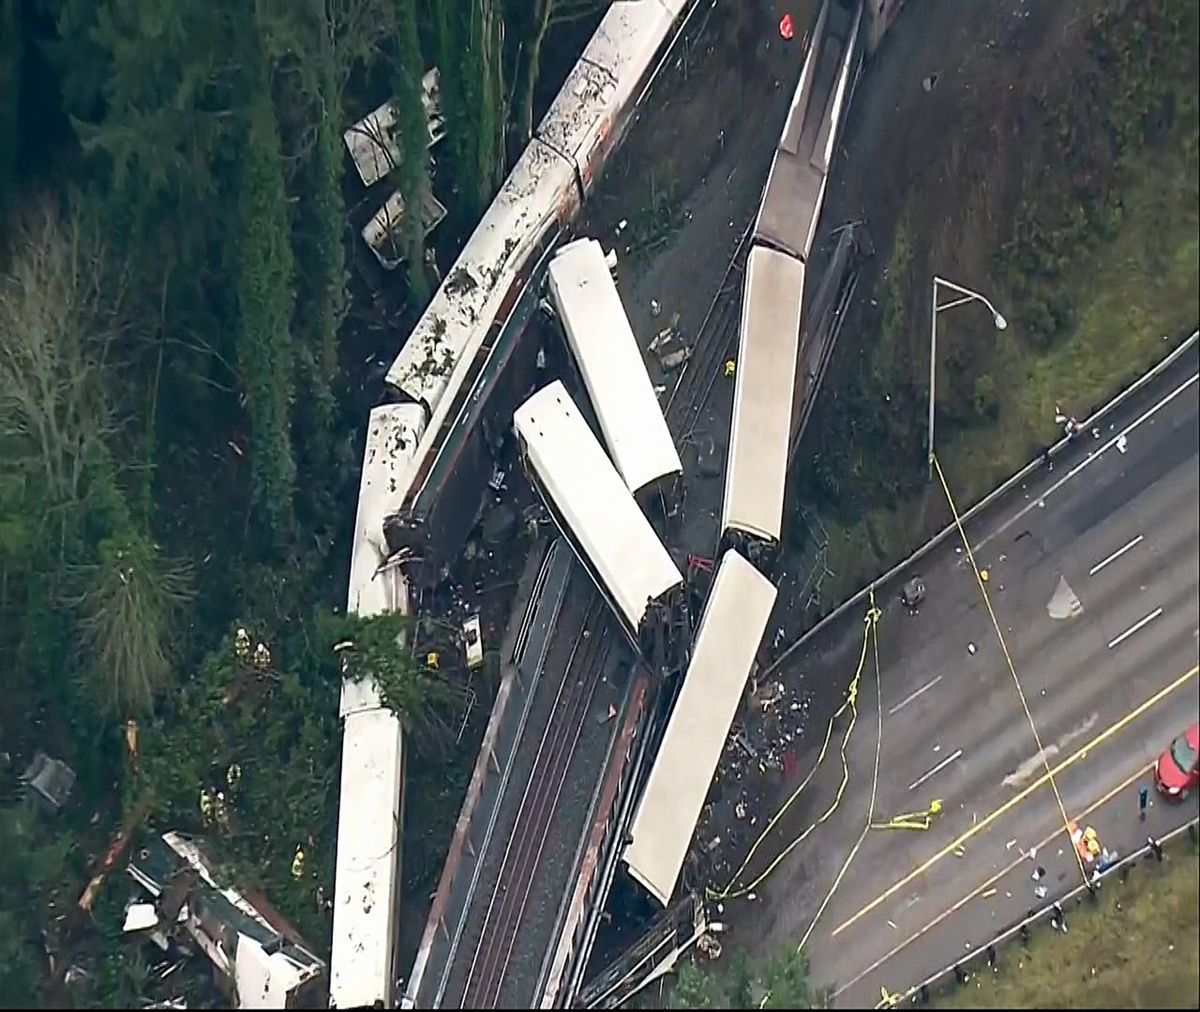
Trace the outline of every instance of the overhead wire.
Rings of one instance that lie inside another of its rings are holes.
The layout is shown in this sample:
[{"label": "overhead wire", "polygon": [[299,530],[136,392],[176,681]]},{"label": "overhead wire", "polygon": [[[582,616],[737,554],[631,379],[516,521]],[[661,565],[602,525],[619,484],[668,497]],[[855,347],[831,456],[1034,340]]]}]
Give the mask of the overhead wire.
[{"label": "overhead wire", "polygon": [[1088,875],[1081,856],[1073,838],[1071,823],[1049,761],[1049,756],[1044,748],[1013,660],[987,590],[985,581],[976,560],[939,459],[936,453],[931,453],[931,459],[952,514],[956,528],[975,576],[978,587],[990,618],[1028,723],[1032,732],[1061,816],[1064,830],[1068,838],[1084,883],[1088,883]]}]

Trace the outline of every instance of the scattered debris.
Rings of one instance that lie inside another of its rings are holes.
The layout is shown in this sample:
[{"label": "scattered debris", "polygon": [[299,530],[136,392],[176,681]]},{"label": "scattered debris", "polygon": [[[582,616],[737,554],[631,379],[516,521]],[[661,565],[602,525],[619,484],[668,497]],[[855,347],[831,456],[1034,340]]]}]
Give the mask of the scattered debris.
[{"label": "scattered debris", "polygon": [[303,1007],[319,997],[326,969],[323,961],[313,954],[297,933],[266,901],[254,901],[249,894],[227,883],[218,884],[222,865],[209,854],[202,842],[177,832],[167,832],[140,849],[129,862],[128,873],[153,899],[154,903],[134,903],[126,913],[126,931],[141,934],[165,952],[174,933],[181,931],[210,959],[218,982],[240,1008]]},{"label": "scattered debris", "polygon": [[478,612],[467,619],[462,626],[462,636],[469,670],[474,669],[482,665],[484,657],[480,616]]},{"label": "scattered debris", "polygon": [[903,585],[901,597],[902,602],[912,615],[917,615],[920,605],[926,597],[926,586],[919,575],[915,575]]},{"label": "scattered debris", "polygon": [[45,752],[37,751],[30,765],[21,776],[20,780],[39,801],[56,812],[61,811],[69,799],[76,781],[76,775],[73,769],[61,760],[50,758]]}]

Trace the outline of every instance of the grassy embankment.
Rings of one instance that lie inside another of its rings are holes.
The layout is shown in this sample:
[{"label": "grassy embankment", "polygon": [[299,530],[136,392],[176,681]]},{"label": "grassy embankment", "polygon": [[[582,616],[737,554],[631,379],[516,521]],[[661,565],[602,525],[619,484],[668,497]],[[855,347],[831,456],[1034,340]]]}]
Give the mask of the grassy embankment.
[{"label": "grassy embankment", "polygon": [[[993,297],[1011,323],[998,333],[982,310],[955,309],[939,321],[938,453],[960,509],[978,500],[1058,435],[1052,416],[1057,403],[1080,418],[1143,372],[1196,325],[1200,246],[1194,38],[1198,19],[1194,8],[1111,0],[1082,40],[1074,65],[1017,86],[1026,89],[1022,146],[969,155],[974,137],[943,153],[947,177],[970,178],[952,223],[929,223],[938,195],[918,180],[907,191],[895,225],[888,264],[875,293],[879,308],[863,322],[861,357],[832,374],[800,451],[794,489],[796,500],[815,508],[828,530],[832,579],[826,586],[828,607],[907,554],[949,519],[942,492],[925,478],[925,408],[928,391],[928,278],[947,264],[972,264],[965,277]],[[994,196],[1019,177],[1019,197],[1006,208]]]},{"label": "grassy embankment", "polygon": [[[1005,360],[1004,391],[986,424],[950,433],[938,449],[960,509],[982,497],[991,488],[1031,460],[1036,448],[1058,436],[1052,415],[1056,402],[1081,415],[1135,379],[1174,347],[1188,321],[1196,322],[1200,261],[1195,168],[1179,157],[1149,165],[1126,202],[1126,217],[1114,241],[1069,282],[1082,309],[1074,328],[1049,349],[1031,346],[1008,330],[998,336]],[[835,574],[831,600],[839,600],[891,565],[922,540],[921,510],[880,508],[867,511],[856,520],[828,522],[830,565]]]},{"label": "grassy embankment", "polygon": [[1070,931],[1064,936],[1045,925],[1034,931],[1027,950],[1011,945],[1002,952],[998,972],[977,974],[936,1002],[935,1008],[1105,1008],[1109,1009],[1196,1008],[1200,1002],[1200,864],[1194,844],[1169,855],[1164,867],[1146,861],[1124,882],[1107,882],[1094,909],[1085,903],[1069,919]]}]

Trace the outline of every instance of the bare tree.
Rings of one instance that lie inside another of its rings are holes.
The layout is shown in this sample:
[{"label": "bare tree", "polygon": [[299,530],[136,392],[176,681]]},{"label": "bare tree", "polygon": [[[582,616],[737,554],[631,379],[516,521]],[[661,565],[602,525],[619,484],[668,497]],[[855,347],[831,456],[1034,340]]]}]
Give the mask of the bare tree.
[{"label": "bare tree", "polygon": [[76,219],[62,220],[49,203],[36,205],[15,227],[10,246],[12,258],[0,281],[0,443],[4,448],[0,468],[41,472],[45,495],[50,505],[62,505],[79,500],[85,466],[111,435],[114,415],[106,384],[110,344],[120,331],[120,314],[103,281],[103,250],[86,238]]},{"label": "bare tree", "polygon": [[610,0],[532,0],[527,12],[526,31],[521,45],[524,50],[519,69],[520,94],[516,103],[513,126],[518,148],[522,148],[529,143],[533,132],[534,97],[540,71],[542,47],[549,30],[555,25],[597,15],[610,4]]},{"label": "bare tree", "polygon": [[13,237],[11,262],[0,280],[0,478],[37,483],[27,501],[40,499],[80,526],[90,510],[109,534],[98,546],[82,546],[83,558],[62,570],[73,591],[57,599],[78,613],[82,666],[101,683],[96,695],[110,712],[144,708],[167,683],[171,672],[170,639],[173,618],[191,598],[191,572],[187,566],[166,558],[134,520],[118,483],[115,456],[118,417],[110,393],[116,380],[109,353],[123,326],[120,277],[114,281],[105,264],[105,253],[74,217],[61,217],[51,204],[41,204],[25,215]]}]

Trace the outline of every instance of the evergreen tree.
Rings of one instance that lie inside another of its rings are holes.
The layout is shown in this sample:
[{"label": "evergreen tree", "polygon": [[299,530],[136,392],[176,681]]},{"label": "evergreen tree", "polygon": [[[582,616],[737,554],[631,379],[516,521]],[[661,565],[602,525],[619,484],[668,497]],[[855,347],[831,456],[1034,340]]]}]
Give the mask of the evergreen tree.
[{"label": "evergreen tree", "polygon": [[415,0],[397,0],[396,22],[398,59],[394,75],[393,100],[400,151],[400,159],[395,173],[404,202],[403,233],[409,285],[414,298],[422,307],[429,297],[429,284],[425,271],[423,210],[430,192],[427,125],[422,103],[422,82],[424,67],[417,27]]},{"label": "evergreen tree", "polygon": [[253,504],[262,531],[277,547],[292,530],[295,469],[291,438],[291,412],[294,388],[291,325],[294,297],[294,272],[280,144],[270,93],[264,82],[251,104],[243,154],[238,200],[238,249],[236,283],[239,313],[238,364],[251,425],[251,471]]},{"label": "evergreen tree", "polygon": [[17,9],[17,0],[0,0],[0,248],[2,248],[6,231],[7,213],[14,184],[20,138],[19,130],[20,84],[20,70],[22,51],[21,29]]},{"label": "evergreen tree", "polygon": [[507,116],[507,101],[503,77],[502,12],[497,11],[493,0],[433,0],[432,27],[440,75],[442,104],[447,126],[447,140],[457,181],[461,215],[477,221],[499,187],[505,168],[504,149],[504,127]]}]

